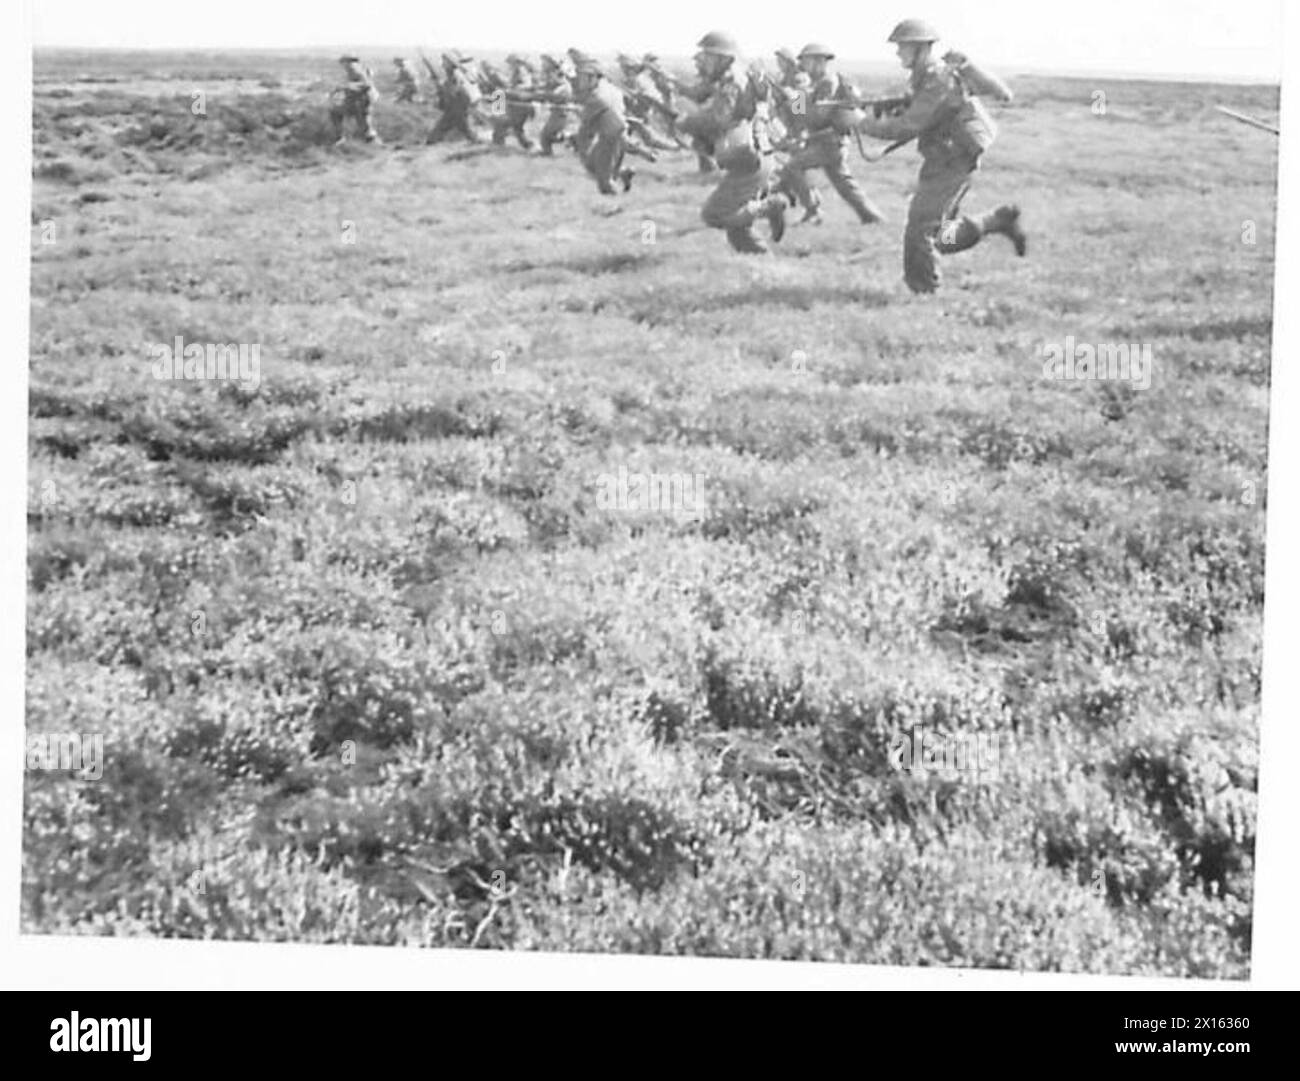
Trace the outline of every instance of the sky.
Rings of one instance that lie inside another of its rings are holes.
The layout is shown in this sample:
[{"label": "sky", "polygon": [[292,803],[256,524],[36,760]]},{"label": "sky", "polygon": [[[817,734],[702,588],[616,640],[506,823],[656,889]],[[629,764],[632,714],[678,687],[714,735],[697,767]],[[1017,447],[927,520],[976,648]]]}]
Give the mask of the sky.
[{"label": "sky", "polygon": [[923,0],[914,8],[826,0],[808,6],[771,0],[499,0],[444,7],[425,0],[383,0],[370,6],[336,0],[225,0],[210,4],[171,0],[30,0],[35,46],[89,46],[131,48],[233,48],[385,45],[515,49],[533,53],[576,45],[593,52],[634,51],[688,56],[701,33],[714,28],[732,32],[748,55],[768,55],[774,47],[818,41],[835,48],[845,60],[892,62],[893,50],[884,40],[895,22],[910,15],[936,24],[946,44],[1002,70],[1188,75],[1272,81],[1281,79],[1282,0],[1086,0],[1058,6],[1039,0]]}]

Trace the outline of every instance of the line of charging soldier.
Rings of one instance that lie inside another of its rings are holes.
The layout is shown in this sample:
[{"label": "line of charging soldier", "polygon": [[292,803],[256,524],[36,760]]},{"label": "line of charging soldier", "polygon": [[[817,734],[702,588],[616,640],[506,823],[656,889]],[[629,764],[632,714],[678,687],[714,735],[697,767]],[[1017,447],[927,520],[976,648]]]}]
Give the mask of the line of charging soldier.
[{"label": "line of charging soldier", "polygon": [[[939,257],[972,248],[986,235],[1003,235],[1022,256],[1028,246],[1018,206],[1006,203],[983,215],[962,214],[961,205],[997,129],[983,100],[1009,104],[1013,96],[1004,82],[955,50],[939,53],[937,30],[921,20],[907,18],[888,35],[909,80],[903,94],[868,100],[834,67],[834,51],[814,42],[795,55],[778,50],[779,74],[770,76],[757,62],[744,66],[735,38],[715,30],[697,42],[695,80],[682,80],[665,71],[655,56],[619,56],[617,74],[576,47],[561,58],[544,54],[538,67],[516,53],[506,58],[506,71],[456,51],[443,53],[439,67],[422,55],[439,115],[426,141],[434,144],[455,136],[480,143],[485,126],[493,143],[502,147],[511,137],[524,149],[551,156],[558,145],[569,143],[603,194],[629,191],[635,174],[626,161],[634,157],[652,161],[664,150],[691,149],[701,172],[720,175],[700,214],[709,226],[720,229],[737,252],[762,253],[769,249],[754,227],[765,221],[771,242],[782,240],[788,210],[802,208],[802,222],[822,223],[822,199],[807,174],[818,169],[864,225],[884,221],[884,214],[863,192],[848,164],[853,144],[864,160],[875,161],[915,140],[922,162],[904,233],[904,280],[914,292],[932,293],[940,283]],[[330,116],[340,143],[350,119],[366,141],[379,142],[370,114],[378,93],[372,73],[354,56],[344,56],[345,80],[331,95]],[[419,101],[421,80],[406,58],[396,58],[398,103]],[[535,144],[525,128],[540,112],[546,114]],[[881,150],[867,151],[863,135],[886,143]]]}]

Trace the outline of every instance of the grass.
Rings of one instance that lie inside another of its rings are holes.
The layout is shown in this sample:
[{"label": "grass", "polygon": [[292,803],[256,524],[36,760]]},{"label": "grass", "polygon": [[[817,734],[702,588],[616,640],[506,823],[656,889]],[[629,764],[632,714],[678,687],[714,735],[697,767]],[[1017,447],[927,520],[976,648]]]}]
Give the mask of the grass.
[{"label": "grass", "polygon": [[[100,54],[36,58],[27,729],[104,734],[103,780],[26,773],[23,927],[32,932],[639,952],[1245,978],[1250,957],[1276,143],[1208,114],[1210,102],[1268,113],[1275,89],[1105,83],[1114,115],[1092,115],[1091,83],[1026,79],[969,201],[977,211],[1016,197],[1033,232],[1027,261],[996,242],[947,263],[943,293],[915,299],[900,284],[899,230],[915,162],[909,150],[857,171],[892,222],[864,230],[831,194],[825,227],[793,227],[773,258],[738,258],[697,217],[705,192],[687,155],[642,167],[630,196],[603,199],[571,160],[422,146],[427,115],[382,102],[376,120],[388,147],[328,150],[323,65],[289,57],[207,58],[197,87],[157,56]],[[156,382],[146,345],[174,339],[261,343],[261,387]],[[1150,341],[1158,367],[1149,390],[1044,380],[1042,344]],[[945,737],[989,734],[1002,750],[997,776],[978,779],[892,770],[889,746],[916,725]],[[709,510],[703,520],[601,509],[598,478],[620,471],[702,476]],[[194,88],[208,90],[206,117],[190,112]]]}]

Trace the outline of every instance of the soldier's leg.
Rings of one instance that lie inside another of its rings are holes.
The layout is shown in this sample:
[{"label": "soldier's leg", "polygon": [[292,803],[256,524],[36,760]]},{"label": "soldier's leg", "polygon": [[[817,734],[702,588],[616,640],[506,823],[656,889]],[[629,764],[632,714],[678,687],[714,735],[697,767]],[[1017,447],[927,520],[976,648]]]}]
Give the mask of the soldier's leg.
[{"label": "soldier's leg", "polygon": [[729,243],[735,250],[746,253],[761,253],[767,250],[752,229],[758,217],[767,217],[772,225],[773,239],[779,241],[784,228],[785,201],[780,195],[770,194],[768,188],[769,175],[766,167],[761,166],[747,170],[728,170],[719,184],[710,195],[701,210],[701,217],[708,226],[724,230]]},{"label": "soldier's leg", "polygon": [[434,144],[440,142],[449,134],[458,127],[458,121],[451,110],[443,110],[438,117],[426,140],[427,144]]},{"label": "soldier's leg", "polygon": [[884,220],[883,212],[866,197],[855,177],[851,174],[846,157],[845,141],[841,140],[827,147],[823,159],[822,167],[829,182],[839,195],[855,212],[862,223],[867,224],[879,222]]},{"label": "soldier's leg", "polygon": [[478,144],[481,140],[481,134],[479,130],[472,110],[465,110],[457,115],[455,127],[468,142]]},{"label": "soldier's leg", "polygon": [[1026,253],[1027,238],[1019,223],[1020,213],[1019,208],[1013,205],[1000,206],[992,212],[981,216],[964,215],[958,216],[960,200],[966,194],[964,189],[946,211],[936,237],[935,247],[940,253],[947,254],[963,251],[975,246],[985,235],[998,234],[1007,236],[1020,256]]},{"label": "soldier's leg", "polygon": [[[917,189],[909,205],[904,237],[904,279],[913,292],[926,293],[936,291],[940,281],[937,240],[946,213],[959,202],[970,182],[971,171],[968,164],[947,164],[926,162],[921,169]],[[964,233],[960,240],[967,247],[978,240],[978,234],[972,242]]]},{"label": "soldier's leg", "polygon": [[820,196],[810,185],[806,170],[819,164],[819,155],[814,147],[805,146],[791,153],[789,157],[778,173],[777,184],[779,189],[789,194],[805,211],[805,221],[815,216],[820,206]]},{"label": "soldier's leg", "polygon": [[373,125],[371,104],[367,102],[358,108],[358,124],[361,129],[365,140],[372,143],[380,142],[378,134]]},{"label": "soldier's leg", "polygon": [[542,153],[548,156],[553,156],[553,148],[556,143],[563,141],[568,117],[567,111],[560,109],[552,109],[549,114],[539,136]]},{"label": "soldier's leg", "polygon": [[336,141],[343,141],[344,137],[344,123],[345,111],[341,108],[337,106],[331,106],[329,112],[329,116],[333,131],[334,136]]},{"label": "soldier's leg", "polygon": [[621,135],[607,135],[603,134],[596,137],[583,156],[584,165],[591,176],[596,180],[599,191],[603,194],[616,194],[612,183],[623,155],[623,140]]}]

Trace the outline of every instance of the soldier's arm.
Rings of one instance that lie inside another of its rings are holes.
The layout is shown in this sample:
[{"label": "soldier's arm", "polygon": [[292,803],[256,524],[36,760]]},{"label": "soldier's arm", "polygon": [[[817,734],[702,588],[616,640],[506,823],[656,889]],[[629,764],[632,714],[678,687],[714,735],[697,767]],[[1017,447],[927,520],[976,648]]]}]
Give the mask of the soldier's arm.
[{"label": "soldier's arm", "polygon": [[859,130],[865,134],[888,141],[915,138],[931,127],[947,106],[949,91],[943,79],[930,77],[918,89],[905,109],[896,116],[876,118],[868,117],[859,124]]},{"label": "soldier's arm", "polygon": [[703,111],[711,123],[716,124],[718,131],[724,131],[731,127],[739,104],[742,90],[738,84],[727,81],[718,85],[715,92],[706,102]]}]

